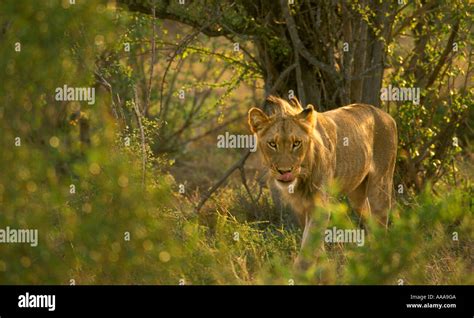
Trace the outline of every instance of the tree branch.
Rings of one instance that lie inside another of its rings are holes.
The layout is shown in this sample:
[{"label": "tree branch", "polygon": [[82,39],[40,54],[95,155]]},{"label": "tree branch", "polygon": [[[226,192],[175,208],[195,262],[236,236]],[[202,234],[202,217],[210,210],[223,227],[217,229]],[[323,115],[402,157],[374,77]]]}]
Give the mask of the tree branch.
[{"label": "tree branch", "polygon": [[[205,11],[195,15],[202,19],[200,20],[196,20],[191,17],[183,14],[172,12],[172,9],[170,5],[170,0],[159,1],[164,4],[156,9],[156,18],[176,21],[190,26],[196,29],[200,29],[200,32],[210,37],[226,36],[230,34],[229,27],[224,29],[222,21],[216,21],[213,23],[205,23],[208,21],[213,21],[210,16],[220,16],[222,13],[220,8],[216,8],[211,14],[206,14]],[[126,7],[129,11],[142,13],[150,15],[152,11],[151,7],[145,5],[149,1],[125,0],[117,0],[117,4],[123,7]],[[232,28],[236,33],[250,35],[254,34],[255,30],[244,24],[237,25],[233,25]],[[229,12],[234,6],[235,2],[226,4],[226,11]]]},{"label": "tree branch", "polygon": [[301,54],[309,63],[327,73],[334,80],[336,80],[338,76],[337,72],[330,66],[320,61],[313,56],[308,50],[303,43],[299,37],[297,28],[294,20],[290,13],[287,0],[280,0],[281,8],[286,22],[287,28],[294,46],[295,50],[295,54]]},{"label": "tree branch", "polygon": [[148,87],[146,99],[146,102],[143,109],[143,114],[146,116],[148,112],[148,109],[150,101],[152,89],[152,83],[154,67],[156,56],[155,38],[156,30],[156,7],[154,3],[152,9],[153,18],[152,25],[151,50],[151,54],[150,71]]},{"label": "tree branch", "polygon": [[140,112],[138,104],[138,98],[136,88],[134,88],[134,100],[133,105],[135,113],[139,127],[141,136],[142,160],[142,186],[145,190],[146,166],[146,143],[143,125],[141,119],[142,115]]},{"label": "tree branch", "polygon": [[454,40],[457,34],[460,24],[458,20],[453,27],[445,48],[438,62],[430,76],[425,87],[425,88],[430,86],[433,84],[437,77],[442,67],[446,62],[448,56],[452,51]]},{"label": "tree branch", "polygon": [[235,170],[243,168],[244,165],[248,157],[250,156],[251,152],[250,150],[247,150],[245,154],[232,166],[228,169],[224,175],[218,181],[202,198],[198,205],[196,207],[195,211],[198,213],[202,207],[206,202],[212,195],[225,181]]},{"label": "tree branch", "polygon": [[297,67],[297,64],[295,63],[289,66],[282,72],[269,90],[267,94],[267,95],[271,95],[275,93],[279,88],[283,82],[283,81],[288,75],[291,71]]}]

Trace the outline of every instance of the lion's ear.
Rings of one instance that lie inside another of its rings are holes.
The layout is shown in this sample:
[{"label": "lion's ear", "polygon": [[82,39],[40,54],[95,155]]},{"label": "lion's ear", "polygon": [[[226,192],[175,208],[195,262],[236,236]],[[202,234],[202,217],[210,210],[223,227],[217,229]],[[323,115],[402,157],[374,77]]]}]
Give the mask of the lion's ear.
[{"label": "lion's ear", "polygon": [[301,105],[299,101],[296,97],[292,97],[290,100],[290,104],[294,106],[297,110],[302,110],[304,109],[302,105]]},{"label": "lion's ear", "polygon": [[268,122],[268,118],[266,114],[261,110],[255,107],[254,107],[249,110],[248,115],[248,121],[250,128],[253,133],[256,133],[264,127]]},{"label": "lion's ear", "polygon": [[314,109],[314,106],[310,104],[307,107],[307,108],[297,115],[296,116],[298,119],[306,124],[310,125],[311,127],[315,127],[316,125],[317,117],[317,113]]}]

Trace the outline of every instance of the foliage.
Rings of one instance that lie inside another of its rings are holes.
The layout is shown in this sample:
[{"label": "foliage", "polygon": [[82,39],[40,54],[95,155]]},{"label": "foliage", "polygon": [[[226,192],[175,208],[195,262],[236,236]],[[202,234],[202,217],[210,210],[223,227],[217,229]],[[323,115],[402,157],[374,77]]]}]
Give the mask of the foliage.
[{"label": "foliage", "polygon": [[[0,229],[11,228],[38,229],[39,246],[0,243],[0,284],[308,284],[399,284],[473,284],[472,164],[469,160],[472,138],[466,118],[472,117],[472,89],[468,81],[464,92],[453,84],[455,76],[466,70],[466,64],[451,60],[435,82],[436,86],[425,91],[423,104],[399,103],[391,112],[397,118],[400,134],[399,181],[413,191],[398,193],[398,205],[388,232],[369,224],[365,246],[326,244],[326,251],[316,259],[308,258],[309,270],[301,272],[293,269],[293,261],[298,253],[301,233],[292,223],[290,216],[279,213],[268,190],[262,186],[257,169],[250,162],[246,169],[252,200],[236,174],[212,196],[199,214],[194,210],[203,193],[242,154],[237,150],[215,150],[215,136],[224,130],[246,134],[244,117],[249,106],[255,106],[276,79],[269,79],[269,72],[281,72],[294,57],[293,45],[282,36],[280,23],[271,28],[262,19],[253,19],[248,6],[238,3],[198,32],[200,22],[220,6],[220,2],[210,0],[207,14],[197,0],[185,11],[175,3],[168,13],[181,14],[183,25],[128,10],[144,11],[145,7],[117,8],[105,1],[78,1],[74,6],[67,1],[6,1],[0,2],[0,70],[2,77],[0,88]],[[461,30],[469,30],[469,10],[452,12],[444,17],[439,9],[430,28],[413,34],[416,38],[434,32],[418,71],[427,71],[439,57],[439,50],[451,31],[445,24],[458,12]],[[402,87],[420,85],[404,65],[411,57],[398,54],[404,47],[393,41],[387,56],[393,69],[383,82]],[[64,85],[96,88],[96,103],[56,101],[54,90]],[[332,212],[331,226],[359,228],[358,221],[345,201],[332,203],[328,209]],[[266,70],[258,58],[262,42],[275,68]],[[467,37],[459,49],[468,63],[471,58],[472,39]],[[372,22],[371,8],[361,8],[355,0],[353,10]],[[277,91],[283,92],[296,85],[292,74]],[[457,146],[452,143],[452,136],[460,138]],[[15,51],[16,42],[21,43],[21,52]],[[408,7],[407,15],[415,11],[417,7]],[[339,13],[326,11],[328,18]],[[242,50],[233,51],[236,41]],[[162,12],[161,1],[155,11]],[[180,89],[187,98],[180,99]],[[130,53],[124,49],[130,43]]]}]

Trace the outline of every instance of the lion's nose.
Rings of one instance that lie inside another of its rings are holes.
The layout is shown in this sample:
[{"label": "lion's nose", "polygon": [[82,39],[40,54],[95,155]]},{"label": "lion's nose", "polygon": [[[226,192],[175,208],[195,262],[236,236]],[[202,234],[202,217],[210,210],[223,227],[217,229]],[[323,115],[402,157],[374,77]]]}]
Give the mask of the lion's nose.
[{"label": "lion's nose", "polygon": [[292,168],[278,168],[277,170],[280,174],[284,175],[283,174],[287,173],[292,172]]}]

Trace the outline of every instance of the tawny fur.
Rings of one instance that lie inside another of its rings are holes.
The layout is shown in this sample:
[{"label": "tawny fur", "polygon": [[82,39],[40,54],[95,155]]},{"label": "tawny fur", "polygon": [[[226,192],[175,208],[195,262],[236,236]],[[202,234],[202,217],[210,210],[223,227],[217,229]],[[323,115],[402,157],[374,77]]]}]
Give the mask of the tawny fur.
[{"label": "tawny fur", "polygon": [[[289,103],[282,99],[271,97],[266,101],[277,106],[272,115],[268,116],[259,109],[253,107],[249,112],[249,127],[257,135],[259,151],[270,174],[270,182],[275,182],[280,190],[284,202],[288,203],[296,214],[301,225],[307,231],[315,206],[324,199],[326,186],[335,182],[341,192],[349,197],[352,207],[364,218],[374,215],[377,221],[383,225],[387,225],[388,213],[392,204],[392,187],[397,148],[397,130],[395,121],[390,115],[380,109],[364,104],[354,104],[318,114],[310,104],[304,111],[297,99],[292,99]],[[292,183],[294,188],[290,192],[289,185],[280,183],[277,179],[281,174],[278,170],[291,171],[296,178]],[[302,142],[298,149],[293,148],[298,140]],[[268,142],[275,142],[277,149],[270,147]]]}]

